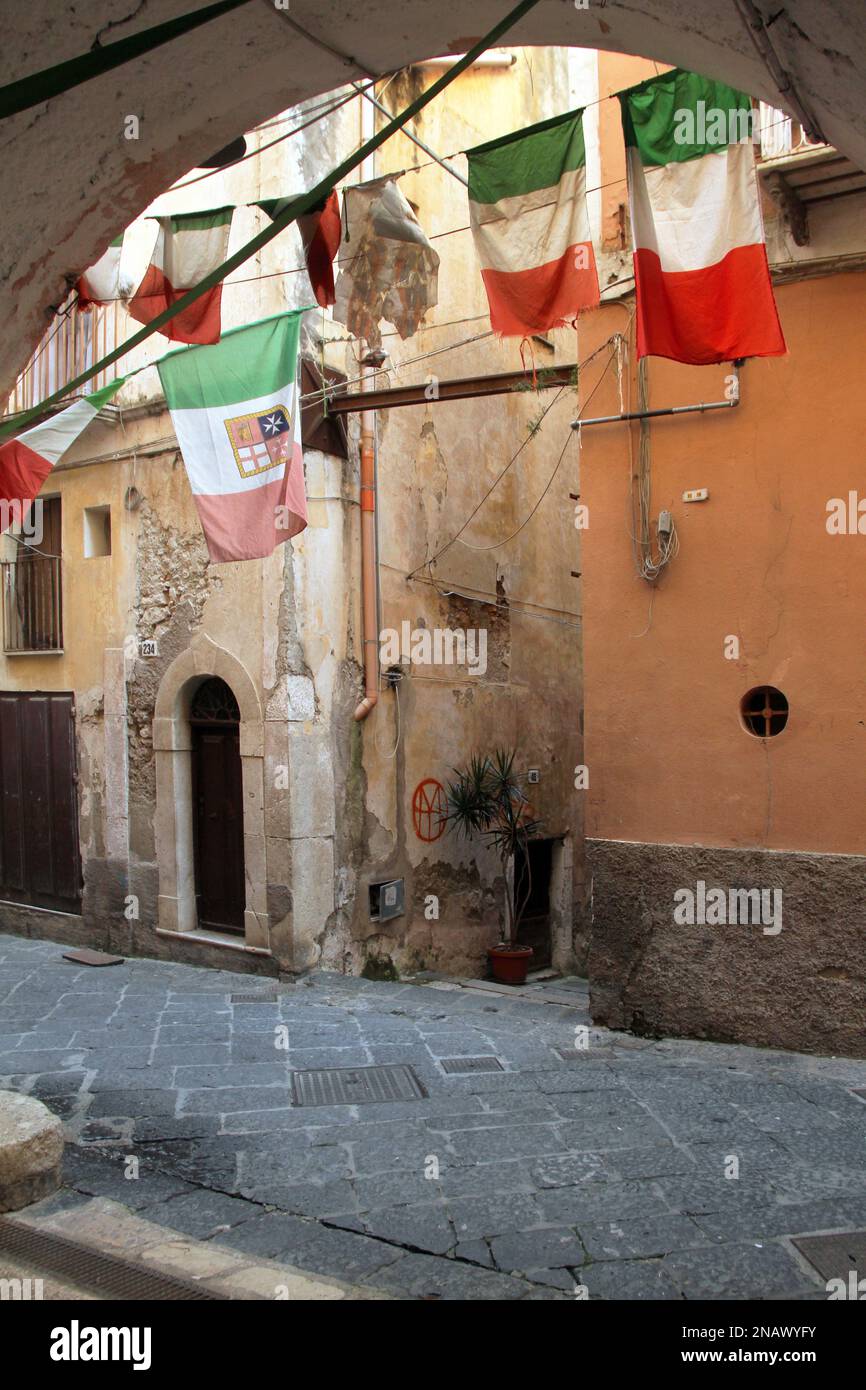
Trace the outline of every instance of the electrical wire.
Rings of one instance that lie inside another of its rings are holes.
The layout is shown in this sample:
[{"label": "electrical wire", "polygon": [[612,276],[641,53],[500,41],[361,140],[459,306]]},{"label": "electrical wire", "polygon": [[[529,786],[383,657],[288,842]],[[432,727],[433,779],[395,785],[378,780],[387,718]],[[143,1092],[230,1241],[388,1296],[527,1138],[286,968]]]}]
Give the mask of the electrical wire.
[{"label": "electrical wire", "polygon": [[309,120],[255,149],[248,151],[243,155],[225,165],[171,186],[165,193],[173,193],[197,184],[207,179],[223,173],[261,154],[322,120],[354,99],[358,92],[352,89],[347,95],[333,102]]},{"label": "electrical wire", "polygon": [[[552,485],[562,463],[567,447],[576,433],[570,425],[568,435],[558,460],[549,479],[537,501],[527,516],[517,529],[504,539],[491,544],[480,546],[461,539],[459,543],[465,547],[477,551],[488,551],[497,549],[513,540],[525,527],[537,511]],[[599,388],[613,359],[612,352],[601,375],[578,413],[578,418],[588,405]],[[561,388],[556,399],[550,405],[555,404],[558,397],[565,388]],[[532,438],[539,431],[535,429]]]},{"label": "electrical wire", "polygon": [[[547,415],[567,388],[564,386],[559,388],[554,398],[543,410],[534,430],[528,433],[508,462],[492,483],[456,534],[432,556],[428,558],[407,575],[406,579],[411,579],[421,571],[427,569],[459,539],[496,488],[509,471],[520,455],[537,432]],[[578,373],[583,370],[613,341],[613,335],[598,348],[582,363],[578,367]]]}]

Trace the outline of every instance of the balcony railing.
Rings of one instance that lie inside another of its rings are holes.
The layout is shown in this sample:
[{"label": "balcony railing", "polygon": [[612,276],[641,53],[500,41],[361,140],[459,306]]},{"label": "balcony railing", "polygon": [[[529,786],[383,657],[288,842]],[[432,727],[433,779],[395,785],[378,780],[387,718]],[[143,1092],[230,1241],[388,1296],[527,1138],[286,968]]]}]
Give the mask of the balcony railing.
[{"label": "balcony railing", "polygon": [[[18,378],[6,406],[7,413],[29,410],[79,375],[129,336],[125,307],[118,300],[103,306],[94,306],[86,311],[67,306],[55,316],[27,365]],[[108,369],[94,376],[84,389],[89,393],[97,390],[122,373],[122,358]]]},{"label": "balcony railing", "polygon": [[829,148],[822,142],[818,142],[810,138],[798,122],[781,111],[763,102],[759,102],[757,117],[760,135],[759,156],[760,160],[770,160],[793,154],[799,154],[807,150]]},{"label": "balcony railing", "polygon": [[63,650],[62,623],[62,589],[61,558],[23,551],[15,560],[1,561],[4,653],[9,654],[59,652]]}]

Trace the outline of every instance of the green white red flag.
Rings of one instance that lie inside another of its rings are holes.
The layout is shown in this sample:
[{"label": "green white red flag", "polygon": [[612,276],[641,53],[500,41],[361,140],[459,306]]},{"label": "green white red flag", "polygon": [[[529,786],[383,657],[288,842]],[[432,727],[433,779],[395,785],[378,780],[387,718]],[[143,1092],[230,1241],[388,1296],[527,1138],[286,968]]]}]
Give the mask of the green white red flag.
[{"label": "green white red flag", "polygon": [[[132,317],[145,325],[183,296],[186,292],[220,266],[227,256],[233,208],[225,207],[209,211],[159,217],[156,243],[148,270],[127,307]],[[213,344],[219,342],[221,331],[221,304],[222,284],[218,284],[168,322],[160,331],[171,340],[191,344]]]},{"label": "green white red flag", "polygon": [[[339,200],[336,191],[332,191],[320,205],[309,213],[297,218],[297,224],[302,238],[308,274],[317,303],[323,308],[335,304],[333,262],[340,245],[342,230]],[[256,206],[262,209],[272,220],[276,219],[292,200],[287,198],[257,202]]]},{"label": "green white red flag", "polygon": [[713,80],[676,68],[620,94],[627,162],[637,298],[637,355],[656,355],[691,364],[717,363],[742,357],[781,355],[786,349],[772,290],[766,251],[751,130],[751,101],[745,94]]},{"label": "green white red flag", "polygon": [[0,445],[0,515],[3,531],[25,519],[34,500],[52,469],[121,386],[126,378],[118,378],[98,391],[74,403],[56,415]]},{"label": "green white red flag", "polygon": [[79,310],[86,310],[94,306],[103,305],[120,298],[120,275],[123,234],[113,240],[98,261],[79,278],[76,287],[78,295],[76,306]]},{"label": "green white red flag", "polygon": [[226,332],[217,345],[169,353],[157,366],[211,559],[215,563],[267,557],[277,545],[302,531],[307,525],[302,446],[298,362],[301,309]]},{"label": "green white red flag", "polygon": [[499,334],[527,336],[570,323],[581,310],[599,304],[599,288],[586,204],[586,166],[582,111],[574,111],[467,151],[470,219],[490,308],[491,326]]}]

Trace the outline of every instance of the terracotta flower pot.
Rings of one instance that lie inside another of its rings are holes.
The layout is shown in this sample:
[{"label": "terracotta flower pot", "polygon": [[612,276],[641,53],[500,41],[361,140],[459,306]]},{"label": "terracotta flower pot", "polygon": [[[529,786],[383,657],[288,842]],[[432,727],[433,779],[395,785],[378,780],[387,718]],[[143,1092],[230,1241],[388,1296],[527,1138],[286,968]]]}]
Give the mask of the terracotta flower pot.
[{"label": "terracotta flower pot", "polygon": [[487,951],[493,978],[499,982],[514,985],[521,985],[525,983],[527,974],[533,951],[532,947],[499,945]]}]

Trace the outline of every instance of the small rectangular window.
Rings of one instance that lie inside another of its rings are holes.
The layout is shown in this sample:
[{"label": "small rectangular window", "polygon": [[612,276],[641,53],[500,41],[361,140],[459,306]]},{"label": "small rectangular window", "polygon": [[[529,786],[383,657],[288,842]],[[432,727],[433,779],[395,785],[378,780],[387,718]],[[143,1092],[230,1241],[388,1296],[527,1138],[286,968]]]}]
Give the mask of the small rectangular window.
[{"label": "small rectangular window", "polygon": [[84,558],[91,558],[111,555],[111,518],[110,507],[108,505],[84,508]]}]

